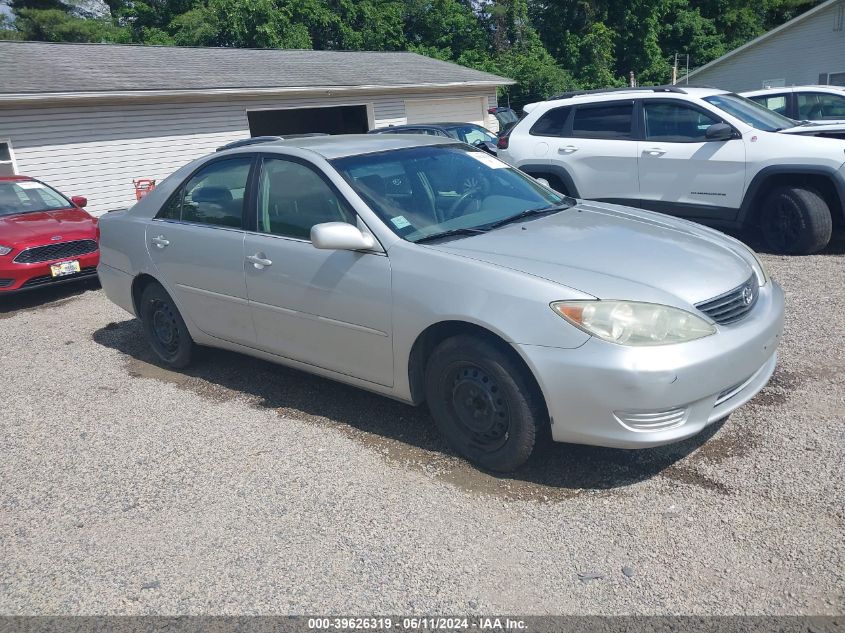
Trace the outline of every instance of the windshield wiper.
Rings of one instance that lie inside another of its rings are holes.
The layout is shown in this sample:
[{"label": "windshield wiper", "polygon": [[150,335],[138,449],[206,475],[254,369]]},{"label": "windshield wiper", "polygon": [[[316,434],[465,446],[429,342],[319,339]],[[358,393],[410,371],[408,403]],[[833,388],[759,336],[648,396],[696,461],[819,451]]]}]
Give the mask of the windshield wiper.
[{"label": "windshield wiper", "polygon": [[554,213],[573,207],[572,203],[566,201],[538,208],[528,209],[517,214],[489,224],[483,226],[487,229],[493,229],[527,217]]},{"label": "windshield wiper", "polygon": [[416,243],[422,243],[433,240],[443,238],[454,236],[463,235],[479,234],[487,232],[487,229],[477,228],[457,228],[421,237],[413,242]]}]

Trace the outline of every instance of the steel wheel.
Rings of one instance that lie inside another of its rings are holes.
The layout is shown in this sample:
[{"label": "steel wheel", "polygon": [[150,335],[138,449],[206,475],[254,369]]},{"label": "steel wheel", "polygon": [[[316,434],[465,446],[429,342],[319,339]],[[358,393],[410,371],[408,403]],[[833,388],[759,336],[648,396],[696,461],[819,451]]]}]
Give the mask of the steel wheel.
[{"label": "steel wheel", "polygon": [[488,452],[497,450],[507,442],[510,426],[510,412],[505,395],[495,381],[485,370],[472,362],[456,363],[446,376],[444,382],[446,403],[458,422],[460,430],[471,444],[480,449]]}]

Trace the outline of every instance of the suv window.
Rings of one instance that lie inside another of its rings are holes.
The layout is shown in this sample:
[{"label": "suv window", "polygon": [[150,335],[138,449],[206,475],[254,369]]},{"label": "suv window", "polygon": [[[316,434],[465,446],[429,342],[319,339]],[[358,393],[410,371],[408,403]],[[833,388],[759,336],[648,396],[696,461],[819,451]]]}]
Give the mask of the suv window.
[{"label": "suv window", "polygon": [[314,225],[327,222],[340,222],[355,223],[356,215],[315,170],[300,163],[282,159],[269,158],[264,160],[259,186],[258,201],[258,232],[287,237],[310,240],[310,231]]},{"label": "suv window", "polygon": [[633,103],[614,103],[614,104],[582,106],[577,107],[574,116],[572,131],[572,136],[578,138],[613,139],[632,139]]},{"label": "suv window", "polygon": [[529,131],[529,135],[539,136],[564,137],[567,121],[572,107],[565,106],[552,109],[542,115]]},{"label": "suv window", "polygon": [[645,135],[648,140],[672,142],[706,142],[706,128],[721,121],[683,103],[651,102],[644,100],[645,122]]},{"label": "suv window", "polygon": [[194,223],[235,228],[243,228],[243,213],[245,193],[253,159],[250,155],[211,163],[193,175],[187,182],[168,202],[158,214],[156,218],[178,220]]},{"label": "suv window", "polygon": [[777,94],[768,94],[749,97],[752,100],[781,115],[788,116],[787,107],[787,95],[782,93]]},{"label": "suv window", "polygon": [[821,93],[797,93],[798,118],[804,120],[845,119],[845,97],[833,94]]}]

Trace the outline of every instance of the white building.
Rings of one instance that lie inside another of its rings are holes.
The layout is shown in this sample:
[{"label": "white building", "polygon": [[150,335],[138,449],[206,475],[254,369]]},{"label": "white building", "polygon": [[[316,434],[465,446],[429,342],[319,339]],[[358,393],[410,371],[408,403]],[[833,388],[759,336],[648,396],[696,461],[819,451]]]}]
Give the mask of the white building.
[{"label": "white building", "polygon": [[94,214],[131,205],[135,200],[134,179],[161,179],[185,163],[234,140],[259,135],[282,135],[308,132],[353,133],[396,124],[445,121],[470,121],[496,129],[496,120],[487,110],[496,105],[496,87],[514,82],[504,78],[406,52],[357,52],[192,48],[0,41],[0,173],[19,173],[42,179],[68,195],[85,195]]},{"label": "white building", "polygon": [[768,87],[820,84],[845,85],[845,0],[827,0],[790,21],[688,74],[688,83],[711,86],[734,91],[745,91]]}]

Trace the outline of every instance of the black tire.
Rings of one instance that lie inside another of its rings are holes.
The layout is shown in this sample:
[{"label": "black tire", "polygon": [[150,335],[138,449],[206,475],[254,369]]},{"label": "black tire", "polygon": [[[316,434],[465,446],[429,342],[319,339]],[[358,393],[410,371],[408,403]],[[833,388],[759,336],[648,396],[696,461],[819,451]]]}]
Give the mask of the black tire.
[{"label": "black tire", "polygon": [[503,472],[513,471],[526,462],[531,455],[539,438],[545,438],[544,427],[548,425],[548,418],[542,397],[536,384],[523,366],[498,344],[476,336],[460,335],[444,341],[434,349],[426,365],[425,378],[426,399],[433,418],[441,433],[453,450],[484,469]]},{"label": "black tire", "polygon": [[760,223],[763,238],[767,247],[777,253],[803,255],[815,253],[827,245],[832,235],[832,216],[827,203],[816,191],[798,187],[782,186],[774,189],[765,199],[760,214]]},{"label": "black tire", "polygon": [[159,283],[149,283],[142,292],[139,311],[144,332],[148,341],[156,354],[163,363],[174,368],[184,368],[190,364],[194,346],[193,341],[183,319],[176,306],[169,295]]}]

